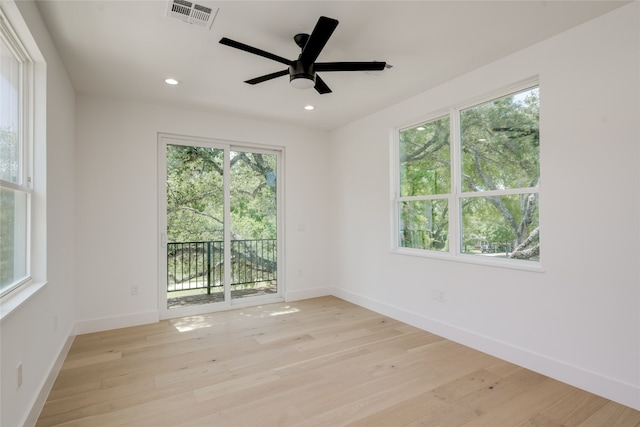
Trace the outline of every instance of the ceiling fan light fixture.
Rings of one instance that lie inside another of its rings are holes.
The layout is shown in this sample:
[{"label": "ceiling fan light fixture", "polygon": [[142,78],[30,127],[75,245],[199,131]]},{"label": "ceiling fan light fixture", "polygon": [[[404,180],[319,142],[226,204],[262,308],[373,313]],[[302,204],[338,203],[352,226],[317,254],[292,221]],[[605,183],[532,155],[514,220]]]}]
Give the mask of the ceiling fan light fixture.
[{"label": "ceiling fan light fixture", "polygon": [[291,76],[290,81],[291,86],[297,89],[309,89],[314,87],[315,86],[315,82],[313,78],[309,76]]},{"label": "ceiling fan light fixture", "polygon": [[312,66],[305,67],[300,60],[296,61],[293,61],[289,68],[290,80],[290,85],[298,89],[309,89],[315,87],[315,74]]}]

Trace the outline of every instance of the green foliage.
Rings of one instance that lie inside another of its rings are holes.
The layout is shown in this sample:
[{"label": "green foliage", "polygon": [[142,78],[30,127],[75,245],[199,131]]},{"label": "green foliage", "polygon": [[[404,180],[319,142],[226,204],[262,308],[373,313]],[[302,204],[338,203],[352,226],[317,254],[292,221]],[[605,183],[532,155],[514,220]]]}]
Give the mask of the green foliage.
[{"label": "green foliage", "polygon": [[222,150],[212,148],[175,145],[167,145],[167,232],[169,241],[178,242],[223,240],[223,154]]},{"label": "green foliage", "polygon": [[400,132],[400,188],[401,196],[447,194],[450,190],[450,170],[449,117],[444,117]]},{"label": "green foliage", "polygon": [[421,200],[419,201],[409,201],[401,203],[400,209],[401,225],[401,246],[405,247],[414,248],[436,250],[447,250],[448,236],[448,209],[447,200]]},{"label": "green foliage", "polygon": [[[169,241],[177,242],[224,240],[224,195],[223,191],[224,169],[224,151],[216,148],[169,145],[167,149],[167,231]],[[276,156],[256,153],[230,152],[230,202],[232,239],[240,240],[249,239],[276,239]]]},{"label": "green foliage", "polygon": [[14,281],[14,237],[15,195],[10,191],[0,187],[0,288],[9,285]]},{"label": "green foliage", "polygon": [[[14,191],[2,188],[0,191],[0,287],[8,286],[16,280],[14,269],[14,264],[15,232],[14,228],[16,221],[16,197]],[[8,128],[0,128],[0,179],[10,182],[18,183],[19,165],[18,144],[17,133],[12,131]]]},{"label": "green foliage", "polygon": [[231,169],[231,201],[232,233],[248,239],[276,239],[277,214],[276,193],[276,156],[256,153],[248,153],[232,152],[233,162]]},{"label": "green foliage", "polygon": [[[400,194],[404,197],[430,195],[445,195],[450,192],[450,173],[449,117],[444,117],[410,128],[400,131],[399,153],[400,157]],[[438,250],[446,250],[448,241],[448,204],[445,198],[436,200],[408,201],[400,205],[400,244],[404,247]]]},{"label": "green foliage", "polygon": [[534,89],[518,96],[509,96],[465,110],[460,113],[461,135],[463,191],[480,191],[535,187],[539,178],[539,135],[538,90]]},{"label": "green foliage", "polygon": [[[462,252],[475,252],[485,243],[500,244],[514,251],[513,257],[535,259],[539,253],[538,216],[538,194],[527,190],[538,186],[540,176],[539,163],[539,90],[535,88],[460,111],[461,169],[461,192],[474,195],[461,198]],[[436,250],[445,247],[448,233],[446,195],[452,192],[450,180],[452,175],[449,136],[449,117],[444,117],[400,132],[400,197],[427,196],[433,200],[401,203],[401,242],[402,246]],[[515,189],[517,194],[484,196],[478,193]],[[419,230],[428,230],[428,236],[420,235]]]}]

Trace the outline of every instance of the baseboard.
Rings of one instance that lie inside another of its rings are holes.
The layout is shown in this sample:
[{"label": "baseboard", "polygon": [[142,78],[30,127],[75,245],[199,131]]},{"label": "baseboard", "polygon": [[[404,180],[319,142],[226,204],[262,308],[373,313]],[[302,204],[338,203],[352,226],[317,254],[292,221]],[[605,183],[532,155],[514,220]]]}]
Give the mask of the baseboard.
[{"label": "baseboard", "polygon": [[159,311],[150,311],[148,312],[143,312],[105,318],[90,319],[76,322],[76,329],[78,334],[83,334],[135,326],[146,324],[155,323],[160,320]]},{"label": "baseboard", "polygon": [[48,374],[39,392],[23,425],[25,427],[31,427],[36,425],[39,416],[53,387],[56,379],[69,352],[75,337],[75,326],[72,326],[63,345]]},{"label": "baseboard", "polygon": [[640,387],[559,361],[521,348],[444,323],[440,322],[421,314],[405,310],[401,308],[345,290],[331,287],[332,295],[384,315],[491,355],[603,397],[640,411]]},{"label": "baseboard", "polygon": [[293,301],[314,298],[331,295],[333,295],[332,288],[328,287],[319,287],[317,288],[291,291],[287,291],[285,297],[285,301]]}]

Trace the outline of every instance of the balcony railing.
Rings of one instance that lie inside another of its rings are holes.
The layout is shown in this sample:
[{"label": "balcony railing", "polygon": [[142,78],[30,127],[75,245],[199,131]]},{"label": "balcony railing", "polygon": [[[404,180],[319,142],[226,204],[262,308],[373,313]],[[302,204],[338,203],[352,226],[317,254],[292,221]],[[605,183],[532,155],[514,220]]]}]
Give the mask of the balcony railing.
[{"label": "balcony railing", "polygon": [[[224,241],[200,241],[198,242],[175,242],[167,244],[167,292],[173,292],[200,289],[207,289],[207,294],[211,294],[212,290],[220,292],[224,284]],[[231,287],[249,286],[266,282],[275,283],[277,279],[277,247],[275,239],[256,239],[252,240],[231,240]]]}]

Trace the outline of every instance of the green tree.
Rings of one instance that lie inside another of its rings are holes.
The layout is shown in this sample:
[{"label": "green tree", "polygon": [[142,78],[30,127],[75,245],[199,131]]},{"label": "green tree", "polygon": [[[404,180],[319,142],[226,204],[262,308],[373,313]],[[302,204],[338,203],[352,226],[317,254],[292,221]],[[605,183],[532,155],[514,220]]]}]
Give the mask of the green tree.
[{"label": "green tree", "polygon": [[[213,265],[220,281],[223,267],[224,213],[224,151],[216,148],[173,145],[168,145],[166,154],[167,162],[167,232],[168,242],[181,243],[192,242],[184,245],[170,245],[168,256],[170,281],[180,282],[201,277],[205,274],[204,265]],[[229,173],[230,185],[231,265],[232,283],[259,281],[258,278],[275,278],[276,256],[276,155],[231,151]]]},{"label": "green tree", "polygon": [[[538,187],[539,178],[539,92],[536,88],[460,111],[461,175],[462,192],[478,194],[461,199],[463,250],[486,241],[502,244],[510,248],[509,256],[513,258],[534,259],[539,256],[538,193],[526,189]],[[453,191],[450,187],[451,167],[448,116],[400,132],[400,197],[431,196],[432,201],[406,201],[401,204],[401,238],[404,246],[431,249],[445,248],[448,234],[448,208],[445,195]],[[523,189],[515,194],[485,195],[481,193],[509,189]],[[428,236],[424,236],[426,228]]]},{"label": "green tree", "polygon": [[276,193],[276,156],[257,153],[232,152],[231,175],[231,206],[232,230],[235,235],[253,239],[276,239],[277,214]]},{"label": "green tree", "polygon": [[[16,197],[14,192],[10,189],[0,188],[0,288],[9,285],[16,279],[14,269],[15,226],[16,206]],[[17,182],[19,173],[18,162],[19,157],[17,152],[19,148],[17,134],[8,128],[0,128],[0,179],[10,182]]]},{"label": "green tree", "polygon": [[[448,117],[444,117],[412,128],[403,130],[400,134],[400,196],[405,197],[429,195],[445,195],[450,192],[450,168],[449,121]],[[446,199],[407,201],[402,203],[400,208],[401,230],[401,245],[405,247],[443,250],[447,248],[448,242],[448,205]]]},{"label": "green tree", "polygon": [[209,148],[173,145],[168,145],[167,150],[167,233],[169,241],[178,242],[223,240],[223,214],[224,210],[223,201],[223,150]]},{"label": "green tree", "polygon": [[[463,191],[474,192],[537,187],[540,178],[539,159],[539,89],[533,89],[517,95],[509,96],[462,111],[460,115],[461,127],[462,175]],[[512,243],[513,249],[508,256],[513,258],[530,259],[539,256],[538,192],[525,192],[511,196],[484,196],[474,204],[486,204],[485,209],[475,208],[470,216],[478,216],[482,219],[481,224],[486,224],[480,229],[471,227],[469,231],[478,234],[484,232],[487,238]],[[469,215],[469,209],[463,206],[463,218]],[[463,204],[470,203],[470,199],[466,199]]]},{"label": "green tree", "polygon": [[[167,233],[170,241],[222,240],[224,220],[223,171],[223,150],[213,148],[171,145],[167,146]],[[232,152],[230,162],[232,239],[238,240],[253,239],[276,239],[276,155],[265,155],[257,153]]]}]

